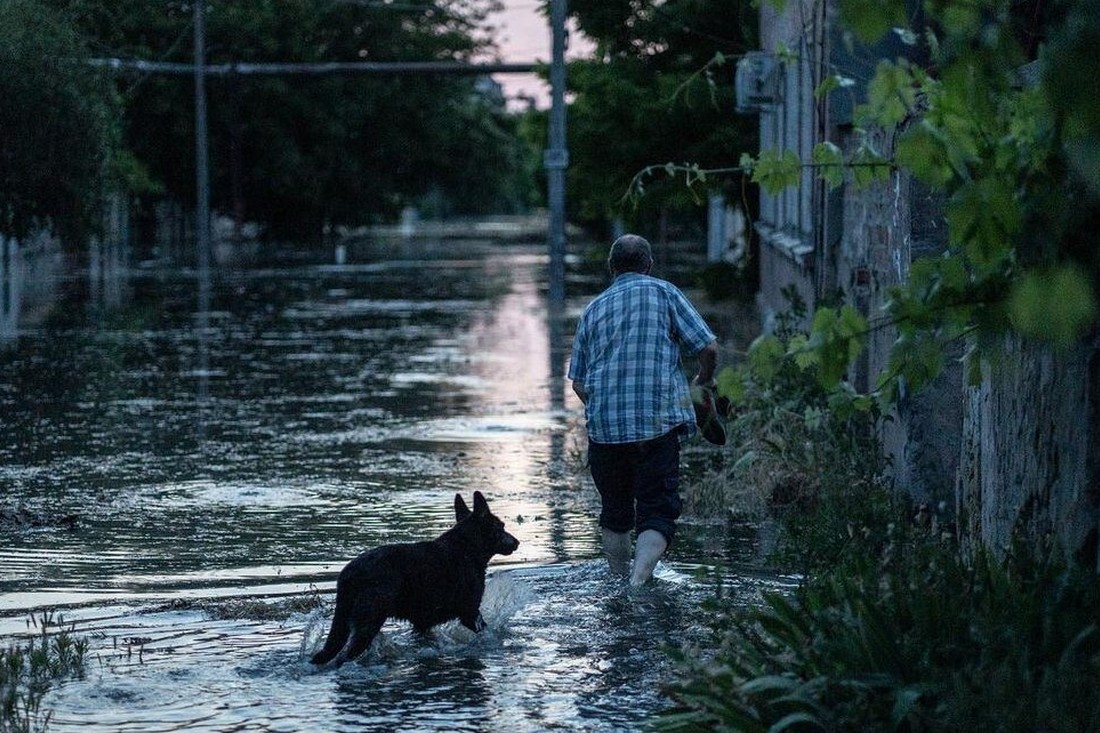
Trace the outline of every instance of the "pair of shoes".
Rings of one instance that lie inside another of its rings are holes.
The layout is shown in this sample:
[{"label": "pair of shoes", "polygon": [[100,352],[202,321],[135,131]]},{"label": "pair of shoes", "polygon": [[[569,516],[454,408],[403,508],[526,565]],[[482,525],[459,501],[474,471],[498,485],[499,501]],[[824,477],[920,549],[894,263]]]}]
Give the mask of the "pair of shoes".
[{"label": "pair of shoes", "polygon": [[696,385],[691,390],[696,422],[704,438],[709,442],[716,445],[725,445],[727,436],[724,427],[719,417],[723,412],[727,417],[730,409],[728,400],[724,398],[723,411],[719,409],[713,390]]}]

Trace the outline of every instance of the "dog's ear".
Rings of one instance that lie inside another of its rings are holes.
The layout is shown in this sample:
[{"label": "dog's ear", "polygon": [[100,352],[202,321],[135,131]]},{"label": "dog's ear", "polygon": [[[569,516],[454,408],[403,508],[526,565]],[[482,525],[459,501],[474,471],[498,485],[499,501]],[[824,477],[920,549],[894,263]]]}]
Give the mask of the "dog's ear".
[{"label": "dog's ear", "polygon": [[489,514],[489,508],[486,500],[480,491],[474,491],[474,512],[480,514]]},{"label": "dog's ear", "polygon": [[461,495],[456,493],[454,503],[455,514],[456,522],[462,520],[472,513],[462,498]]}]

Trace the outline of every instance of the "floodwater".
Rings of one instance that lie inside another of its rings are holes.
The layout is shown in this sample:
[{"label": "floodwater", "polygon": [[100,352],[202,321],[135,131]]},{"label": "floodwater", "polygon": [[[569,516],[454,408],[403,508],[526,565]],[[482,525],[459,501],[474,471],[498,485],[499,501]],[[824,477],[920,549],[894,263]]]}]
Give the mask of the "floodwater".
[{"label": "floodwater", "polygon": [[[42,525],[7,529],[0,545],[0,641],[34,633],[27,620],[51,608],[90,643],[86,676],[56,685],[44,702],[51,731],[453,731],[636,730],[668,703],[661,690],[672,669],[665,648],[702,638],[706,617],[699,604],[711,595],[715,575],[750,602],[762,588],[784,586],[783,579],[752,571],[753,536],[687,517],[679,540],[659,568],[659,582],[629,593],[598,558],[597,499],[585,469],[581,409],[562,378],[572,322],[602,281],[574,277],[564,314],[549,318],[542,287],[547,265],[541,248],[468,241],[361,249],[343,266],[296,261],[225,271],[215,280],[210,314],[197,318],[194,278],[190,272],[159,269],[134,275],[131,304],[119,313],[78,315],[21,334],[18,343],[0,354],[0,509],[19,507]],[[425,639],[390,621],[363,660],[336,670],[314,670],[307,661],[326,633],[335,576],[348,559],[378,543],[429,539],[451,526],[455,493],[469,500],[478,489],[522,544],[513,556],[494,558],[482,610],[489,627],[478,636],[452,622]]]}]

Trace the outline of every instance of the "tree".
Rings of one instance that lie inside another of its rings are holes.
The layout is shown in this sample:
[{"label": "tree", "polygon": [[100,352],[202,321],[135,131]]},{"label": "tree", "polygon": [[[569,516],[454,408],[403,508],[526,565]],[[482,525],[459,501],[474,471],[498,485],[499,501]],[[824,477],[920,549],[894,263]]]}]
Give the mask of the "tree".
[{"label": "tree", "polygon": [[[568,6],[580,29],[597,44],[593,59],[571,62],[569,84],[574,100],[570,106],[569,141],[571,152],[569,187],[577,218],[595,222],[614,215],[633,215],[663,208],[683,209],[697,207],[700,195],[658,175],[645,182],[645,194],[627,205],[623,198],[636,175],[645,168],[668,161],[690,161],[694,170],[733,168],[742,152],[756,149],[755,120],[734,115],[732,59],[755,45],[755,10],[747,3],[729,1],[675,0],[664,2],[621,0],[574,0]],[[735,188],[742,182],[737,178],[710,177],[701,188]]]},{"label": "tree", "polygon": [[53,228],[68,248],[79,248],[100,224],[100,205],[120,167],[118,109],[109,80],[80,62],[88,52],[67,20],[32,0],[13,0],[0,5],[0,97],[6,101],[0,106],[0,234],[18,239],[39,228]]},{"label": "tree", "polygon": [[[519,148],[501,115],[489,111],[473,77],[368,75],[214,77],[209,84],[213,206],[268,225],[271,236],[297,237],[318,235],[326,224],[356,225],[387,217],[430,190],[439,189],[464,205],[500,200],[515,181],[507,176]],[[399,3],[300,0],[272,3],[221,0],[207,7],[208,63],[251,62],[466,61],[489,49],[489,38],[479,29],[496,0],[415,0]],[[189,205],[194,199],[192,90],[189,77],[144,76],[120,78],[127,107],[126,143],[145,162],[170,196]],[[68,6],[103,55],[190,63],[191,8],[187,3],[90,0],[53,0]],[[498,175],[471,175],[472,171],[502,172]],[[472,136],[485,144],[468,144]]]}]

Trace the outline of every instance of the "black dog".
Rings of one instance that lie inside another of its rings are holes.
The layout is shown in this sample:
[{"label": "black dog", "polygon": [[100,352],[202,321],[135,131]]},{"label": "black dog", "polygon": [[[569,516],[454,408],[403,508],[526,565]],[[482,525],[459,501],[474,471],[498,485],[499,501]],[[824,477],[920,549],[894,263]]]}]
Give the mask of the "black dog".
[{"label": "black dog", "polygon": [[456,618],[471,631],[479,632],[486,626],[479,610],[485,586],[485,575],[489,559],[496,554],[509,555],[517,549],[519,541],[505,530],[503,522],[491,513],[482,493],[475,491],[472,513],[459,494],[454,497],[456,525],[432,541],[384,545],[366,552],[347,564],[338,577],[334,618],[324,647],[311,658],[312,664],[323,665],[336,658],[337,666],[356,658],[367,649],[387,618],[398,618],[410,621],[417,632],[424,633],[434,626]]}]

